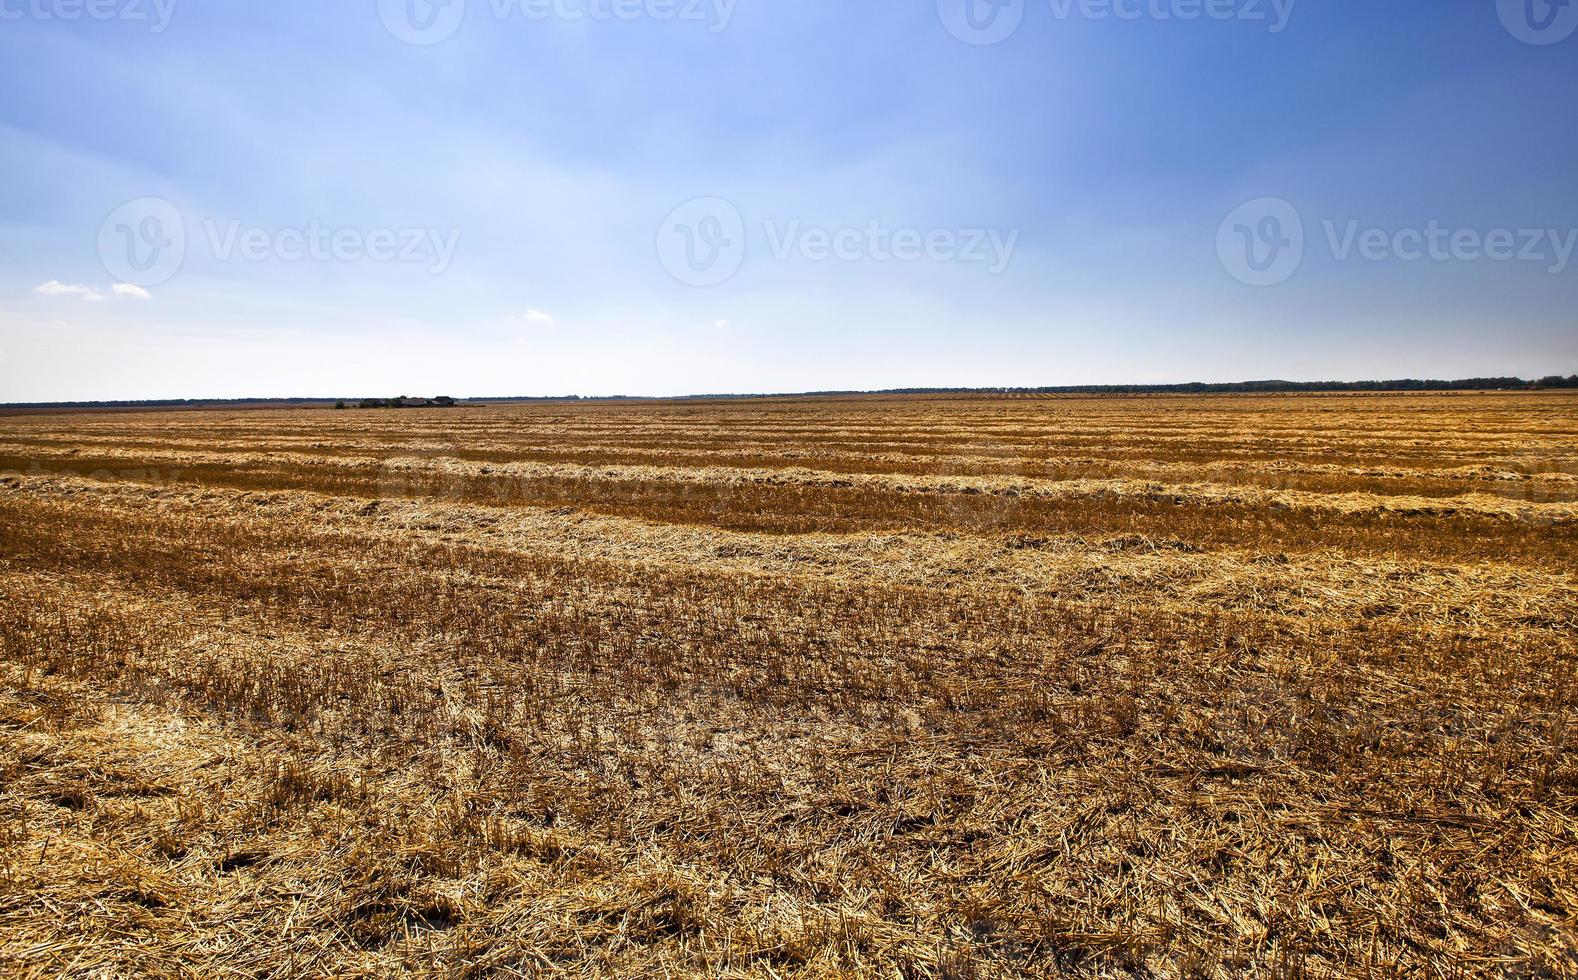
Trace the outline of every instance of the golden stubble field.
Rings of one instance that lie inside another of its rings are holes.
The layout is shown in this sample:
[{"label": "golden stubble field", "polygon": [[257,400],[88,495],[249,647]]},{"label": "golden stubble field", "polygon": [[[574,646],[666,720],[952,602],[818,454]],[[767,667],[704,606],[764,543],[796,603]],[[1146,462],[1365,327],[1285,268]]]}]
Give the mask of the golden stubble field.
[{"label": "golden stubble field", "polygon": [[290,410],[0,416],[0,973],[9,976],[242,976],[973,977],[1079,975],[1578,976],[1578,394],[1074,398],[880,398],[556,404],[418,411]]}]

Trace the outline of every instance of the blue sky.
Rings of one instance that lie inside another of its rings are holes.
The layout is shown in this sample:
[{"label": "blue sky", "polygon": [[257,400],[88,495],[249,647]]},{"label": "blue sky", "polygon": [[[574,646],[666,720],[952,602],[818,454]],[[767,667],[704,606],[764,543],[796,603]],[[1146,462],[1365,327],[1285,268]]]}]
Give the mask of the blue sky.
[{"label": "blue sky", "polygon": [[[1578,373],[1578,4],[1549,9],[1536,0],[1452,0],[1410,4],[1325,0],[1115,0],[1125,17],[1093,0],[1009,0],[993,22],[985,0],[523,0],[468,0],[444,10],[419,1],[0,0],[0,401],[272,395],[642,393],[1509,374]],[[968,1],[978,24],[1018,26],[995,44],[954,35]],[[430,12],[444,39],[412,32]]]}]

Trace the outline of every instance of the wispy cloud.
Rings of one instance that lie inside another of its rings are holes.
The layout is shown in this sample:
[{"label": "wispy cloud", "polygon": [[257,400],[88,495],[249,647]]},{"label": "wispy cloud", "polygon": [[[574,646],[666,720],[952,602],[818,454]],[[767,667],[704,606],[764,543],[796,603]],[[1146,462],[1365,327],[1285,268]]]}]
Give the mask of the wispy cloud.
[{"label": "wispy cloud", "polygon": [[[34,287],[34,295],[50,298],[73,298],[88,302],[102,302],[110,298],[97,287],[83,284],[62,283],[56,280],[51,280]],[[111,288],[111,294],[116,297],[121,297],[148,300],[153,297],[146,289],[132,284],[116,283]]]},{"label": "wispy cloud", "polygon": [[555,318],[548,313],[534,309],[530,309],[524,315],[512,314],[507,319],[511,321],[518,322],[553,323]]},{"label": "wispy cloud", "polygon": [[66,284],[53,279],[34,288],[34,294],[45,297],[70,297],[79,298],[87,302],[100,302],[106,298],[97,288],[80,284]]}]

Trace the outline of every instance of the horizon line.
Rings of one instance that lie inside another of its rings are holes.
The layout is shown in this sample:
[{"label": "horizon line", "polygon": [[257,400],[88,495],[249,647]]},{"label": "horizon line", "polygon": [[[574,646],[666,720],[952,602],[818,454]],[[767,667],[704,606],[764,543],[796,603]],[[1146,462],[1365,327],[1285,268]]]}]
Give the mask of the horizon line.
[{"label": "horizon line", "polygon": [[[1106,383],[1077,385],[954,387],[921,386],[877,389],[837,389],[767,392],[722,392],[669,395],[618,394],[508,395],[466,396],[454,400],[457,405],[505,402],[636,401],[680,401],[904,395],[1107,394],[1251,394],[1345,392],[1436,392],[1506,390],[1545,390],[1578,388],[1578,375],[1564,376],[1554,374],[1530,379],[1509,376],[1451,379],[1418,379],[1288,381],[1281,379],[1217,382]],[[403,399],[426,402],[449,395],[397,396],[289,396],[119,399],[0,402],[0,409],[183,407],[258,405],[331,405],[372,400],[392,401]]]}]

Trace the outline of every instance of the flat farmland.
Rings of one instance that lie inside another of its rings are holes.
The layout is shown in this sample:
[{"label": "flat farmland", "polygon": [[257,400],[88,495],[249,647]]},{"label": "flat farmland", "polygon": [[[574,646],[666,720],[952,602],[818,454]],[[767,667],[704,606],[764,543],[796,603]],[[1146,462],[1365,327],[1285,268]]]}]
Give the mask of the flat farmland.
[{"label": "flat farmland", "polygon": [[1578,975],[1578,395],[1538,392],[1249,397],[879,397],[529,404],[425,410],[270,410],[0,416],[0,973],[11,976],[390,976],[820,977]]}]

